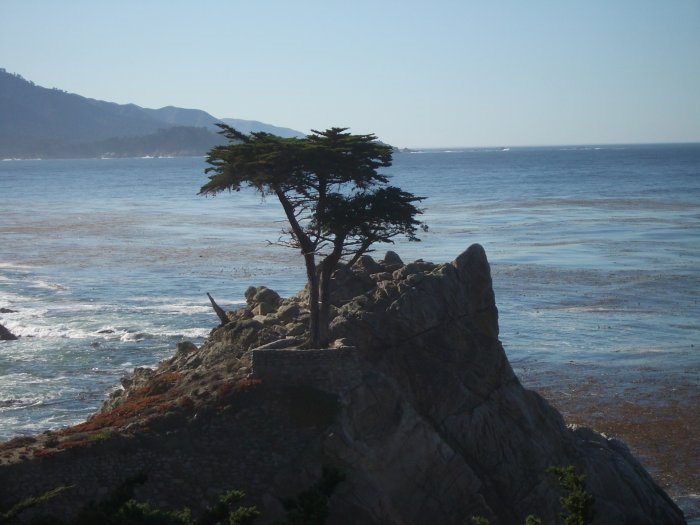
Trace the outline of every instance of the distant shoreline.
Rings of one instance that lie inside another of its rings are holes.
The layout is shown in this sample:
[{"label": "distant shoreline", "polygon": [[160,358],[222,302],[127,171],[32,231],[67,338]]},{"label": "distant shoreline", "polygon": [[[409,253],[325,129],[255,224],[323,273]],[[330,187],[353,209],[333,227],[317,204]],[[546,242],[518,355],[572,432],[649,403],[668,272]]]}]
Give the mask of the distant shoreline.
[{"label": "distant shoreline", "polygon": [[[472,153],[499,153],[555,150],[556,151],[605,151],[636,148],[700,147],[700,142],[661,142],[659,143],[631,143],[609,144],[572,144],[550,145],[504,146],[469,146],[447,147],[426,147],[396,148],[393,154],[400,155],[409,154]],[[176,158],[206,158],[206,153],[164,153],[154,152],[149,154],[137,154],[93,155],[89,156],[55,155],[45,156],[25,155],[7,157],[0,159],[2,162],[17,161],[59,160],[102,160],[125,159],[153,159]]]}]

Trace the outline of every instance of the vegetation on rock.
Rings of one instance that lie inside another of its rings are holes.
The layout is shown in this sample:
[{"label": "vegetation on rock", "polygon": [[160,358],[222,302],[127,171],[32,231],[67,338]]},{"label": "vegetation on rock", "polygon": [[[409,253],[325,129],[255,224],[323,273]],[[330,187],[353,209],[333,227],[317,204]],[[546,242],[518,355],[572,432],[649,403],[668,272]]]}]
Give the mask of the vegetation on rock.
[{"label": "vegetation on rock", "polygon": [[548,471],[556,476],[566,493],[560,500],[563,511],[562,517],[566,525],[587,525],[592,523],[594,515],[594,508],[593,510],[594,498],[586,491],[585,484],[585,475],[576,473],[575,467],[570,465],[566,467],[551,467]]},{"label": "vegetation on rock", "polygon": [[[146,481],[146,475],[140,474],[126,480],[106,499],[98,503],[92,502],[87,504],[74,519],[67,521],[48,515],[37,515],[29,521],[30,525],[93,525],[97,524],[108,525],[249,525],[258,517],[259,513],[254,506],[242,506],[241,502],[246,498],[242,491],[232,490],[221,496],[215,505],[207,508],[199,518],[193,518],[191,510],[187,508],[174,511],[165,511],[155,508],[147,502],[139,502],[134,499],[134,489]],[[72,487],[59,487],[41,496],[29,498],[19,503],[7,512],[0,515],[0,525],[8,525],[15,522],[20,513],[29,508],[38,506]]]},{"label": "vegetation on rock", "polygon": [[54,489],[39,496],[29,497],[16,504],[7,511],[0,513],[0,525],[12,524],[16,519],[24,510],[35,507],[57,496],[66,490],[68,490],[73,487],[62,486]]},{"label": "vegetation on rock", "polygon": [[[198,518],[194,518],[189,508],[172,511],[166,511],[155,508],[148,502],[139,502],[134,499],[134,491],[137,486],[145,483],[147,478],[143,473],[125,480],[109,497],[100,502],[89,502],[73,520],[65,521],[51,515],[37,515],[30,520],[30,525],[93,525],[97,523],[104,525],[248,525],[253,523],[260,514],[255,506],[241,506],[246,496],[242,491],[232,490],[220,496],[216,504],[207,508]],[[346,476],[339,468],[324,466],[319,481],[293,498],[284,498],[282,503],[287,513],[286,518],[274,525],[323,525],[328,515],[328,499]],[[74,487],[59,487],[40,496],[27,498],[15,505],[8,511],[0,514],[0,525],[9,525],[15,522],[21,513],[27,509],[36,507]]]},{"label": "vegetation on rock", "polygon": [[[549,467],[548,472],[556,476],[561,486],[567,492],[559,499],[563,511],[561,515],[566,525],[589,525],[593,522],[594,513],[593,506],[595,501],[592,495],[586,491],[585,482],[586,477],[582,474],[577,474],[576,469],[573,465],[563,467]],[[474,516],[471,520],[471,525],[489,525],[490,521],[481,516]],[[542,525],[542,520],[530,514],[525,521],[525,525]]]}]

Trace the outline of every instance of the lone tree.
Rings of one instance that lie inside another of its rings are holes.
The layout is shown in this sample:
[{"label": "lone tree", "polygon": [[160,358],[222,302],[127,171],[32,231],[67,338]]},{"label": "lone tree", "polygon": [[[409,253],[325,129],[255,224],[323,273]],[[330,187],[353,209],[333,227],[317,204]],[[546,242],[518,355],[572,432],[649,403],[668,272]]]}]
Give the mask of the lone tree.
[{"label": "lone tree", "polygon": [[304,138],[283,138],[263,132],[256,132],[246,135],[226,125],[218,124],[229,143],[211,149],[207,157],[209,180],[199,192],[206,195],[252,187],[264,197],[275,196],[281,204],[289,224],[278,241],[282,245],[299,249],[304,259],[309,288],[310,338],[307,345],[313,348],[323,348],[329,344],[331,277],[342,260],[352,265],[377,242],[390,243],[395,236],[404,235],[410,240],[417,241],[416,231],[427,227],[415,218],[422,211],[415,206],[422,198],[388,185],[388,178],[377,171],[392,164],[392,148],[377,141],[374,135],[354,135],[346,132],[348,128],[332,128],[322,132],[316,131]]}]

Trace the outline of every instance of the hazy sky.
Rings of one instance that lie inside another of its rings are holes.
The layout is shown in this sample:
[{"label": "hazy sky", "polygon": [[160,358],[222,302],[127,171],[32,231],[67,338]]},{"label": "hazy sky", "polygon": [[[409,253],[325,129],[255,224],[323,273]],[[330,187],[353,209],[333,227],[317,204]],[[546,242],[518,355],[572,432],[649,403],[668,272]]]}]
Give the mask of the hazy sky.
[{"label": "hazy sky", "polygon": [[400,147],[481,146],[700,141],[700,0],[514,0],[446,1],[318,0],[241,1],[233,0],[0,0],[0,66],[46,87],[56,87],[93,98],[154,108],[170,105],[202,109],[215,116],[259,120],[304,131],[343,125],[358,133],[376,132],[380,139]]}]

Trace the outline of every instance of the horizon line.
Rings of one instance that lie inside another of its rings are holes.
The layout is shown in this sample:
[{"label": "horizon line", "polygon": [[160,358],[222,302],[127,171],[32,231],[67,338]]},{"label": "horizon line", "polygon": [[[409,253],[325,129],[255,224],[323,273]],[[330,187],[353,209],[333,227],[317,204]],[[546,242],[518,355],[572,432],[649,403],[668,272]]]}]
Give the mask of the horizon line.
[{"label": "horizon line", "polygon": [[429,150],[433,151],[438,150],[488,150],[486,149],[501,150],[515,148],[521,149],[538,148],[567,148],[576,147],[580,148],[585,147],[589,148],[598,147],[619,147],[642,146],[659,146],[682,145],[700,145],[700,140],[695,140],[691,141],[668,141],[642,142],[576,143],[544,144],[534,144],[518,145],[506,144],[479,146],[398,146],[390,145],[398,151]]}]

